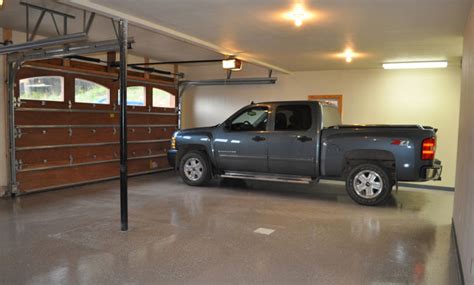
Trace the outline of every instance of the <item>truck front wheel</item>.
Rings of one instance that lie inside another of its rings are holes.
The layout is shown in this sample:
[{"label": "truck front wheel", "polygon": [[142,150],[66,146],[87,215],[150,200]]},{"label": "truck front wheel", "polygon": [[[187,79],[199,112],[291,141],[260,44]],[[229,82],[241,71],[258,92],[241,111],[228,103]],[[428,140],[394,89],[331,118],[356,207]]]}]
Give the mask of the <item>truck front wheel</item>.
[{"label": "truck front wheel", "polygon": [[356,202],[362,205],[371,206],[382,204],[391,195],[392,184],[387,172],[379,166],[374,164],[363,164],[356,166],[352,169],[347,177],[346,184],[346,189],[350,197]]},{"label": "truck front wheel", "polygon": [[198,151],[191,151],[185,154],[184,154],[180,161],[179,168],[180,175],[185,183],[192,186],[201,186],[205,184],[210,180],[211,176],[211,171],[209,163],[206,157],[202,152]]}]

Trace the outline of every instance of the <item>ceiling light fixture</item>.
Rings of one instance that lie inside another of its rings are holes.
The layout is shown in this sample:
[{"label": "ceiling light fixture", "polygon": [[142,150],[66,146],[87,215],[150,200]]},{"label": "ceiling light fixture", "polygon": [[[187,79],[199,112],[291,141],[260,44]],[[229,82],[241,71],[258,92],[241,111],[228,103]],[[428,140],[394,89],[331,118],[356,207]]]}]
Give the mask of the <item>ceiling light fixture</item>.
[{"label": "ceiling light fixture", "polygon": [[4,3],[4,0],[0,0],[0,8],[2,8]]},{"label": "ceiling light fixture", "polygon": [[352,49],[348,48],[347,48],[344,53],[346,62],[349,63],[353,62],[352,61],[352,59],[354,55]]},{"label": "ceiling light fixture", "polygon": [[389,63],[385,63],[382,65],[384,69],[417,69],[438,68],[447,68],[449,62],[445,61],[427,61],[425,62],[405,62]]},{"label": "ceiling light fixture", "polygon": [[289,13],[289,17],[294,21],[295,26],[299,27],[302,26],[304,20],[308,18],[309,16],[304,7],[303,4],[299,3],[295,5],[293,11]]},{"label": "ceiling light fixture", "polygon": [[240,71],[242,68],[242,61],[236,58],[230,58],[222,60],[222,65],[223,69],[229,69],[235,71]]}]

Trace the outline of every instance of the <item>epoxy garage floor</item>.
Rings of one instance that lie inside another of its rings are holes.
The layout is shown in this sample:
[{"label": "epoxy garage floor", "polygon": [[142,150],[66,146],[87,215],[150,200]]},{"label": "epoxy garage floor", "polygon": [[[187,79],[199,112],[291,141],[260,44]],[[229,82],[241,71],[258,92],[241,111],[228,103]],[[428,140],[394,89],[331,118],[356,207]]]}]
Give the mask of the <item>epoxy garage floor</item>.
[{"label": "epoxy garage floor", "polygon": [[347,196],[342,185],[328,182],[310,186],[254,182],[250,183],[226,183],[220,187],[216,185],[200,188],[186,186],[173,172],[130,179],[130,232],[119,232],[119,198],[118,181],[114,181],[4,200],[0,198],[0,284],[225,284],[258,284],[458,284],[456,258],[451,235],[451,219],[453,192],[401,189],[385,207],[365,207],[354,204]]}]

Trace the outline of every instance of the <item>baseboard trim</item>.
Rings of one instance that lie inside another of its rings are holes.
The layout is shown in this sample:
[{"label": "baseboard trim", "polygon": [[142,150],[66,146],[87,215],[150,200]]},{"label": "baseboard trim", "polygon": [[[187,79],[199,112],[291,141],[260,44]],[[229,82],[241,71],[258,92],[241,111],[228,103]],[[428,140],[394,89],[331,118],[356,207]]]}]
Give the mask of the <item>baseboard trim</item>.
[{"label": "baseboard trim", "polygon": [[425,185],[421,184],[407,183],[402,182],[398,184],[400,185],[398,186],[413,188],[421,189],[434,190],[443,191],[452,192],[456,191],[454,187],[441,186]]},{"label": "baseboard trim", "polygon": [[455,226],[454,219],[452,219],[452,235],[454,240],[458,266],[458,271],[460,283],[462,285],[466,284],[465,283],[463,271],[462,263],[459,249],[456,231]]}]

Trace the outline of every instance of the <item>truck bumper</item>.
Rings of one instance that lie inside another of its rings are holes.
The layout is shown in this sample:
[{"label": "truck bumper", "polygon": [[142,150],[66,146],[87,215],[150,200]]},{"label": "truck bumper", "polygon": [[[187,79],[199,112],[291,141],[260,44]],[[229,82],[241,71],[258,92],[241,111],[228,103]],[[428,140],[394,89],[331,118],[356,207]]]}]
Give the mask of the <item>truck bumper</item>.
[{"label": "truck bumper", "polygon": [[433,163],[433,165],[428,167],[424,167],[422,170],[422,174],[423,174],[425,180],[441,180],[442,168],[441,161],[439,160],[435,160]]},{"label": "truck bumper", "polygon": [[168,159],[169,165],[175,169],[176,169],[176,160],[177,152],[179,152],[175,149],[169,149],[167,153],[167,157]]}]

